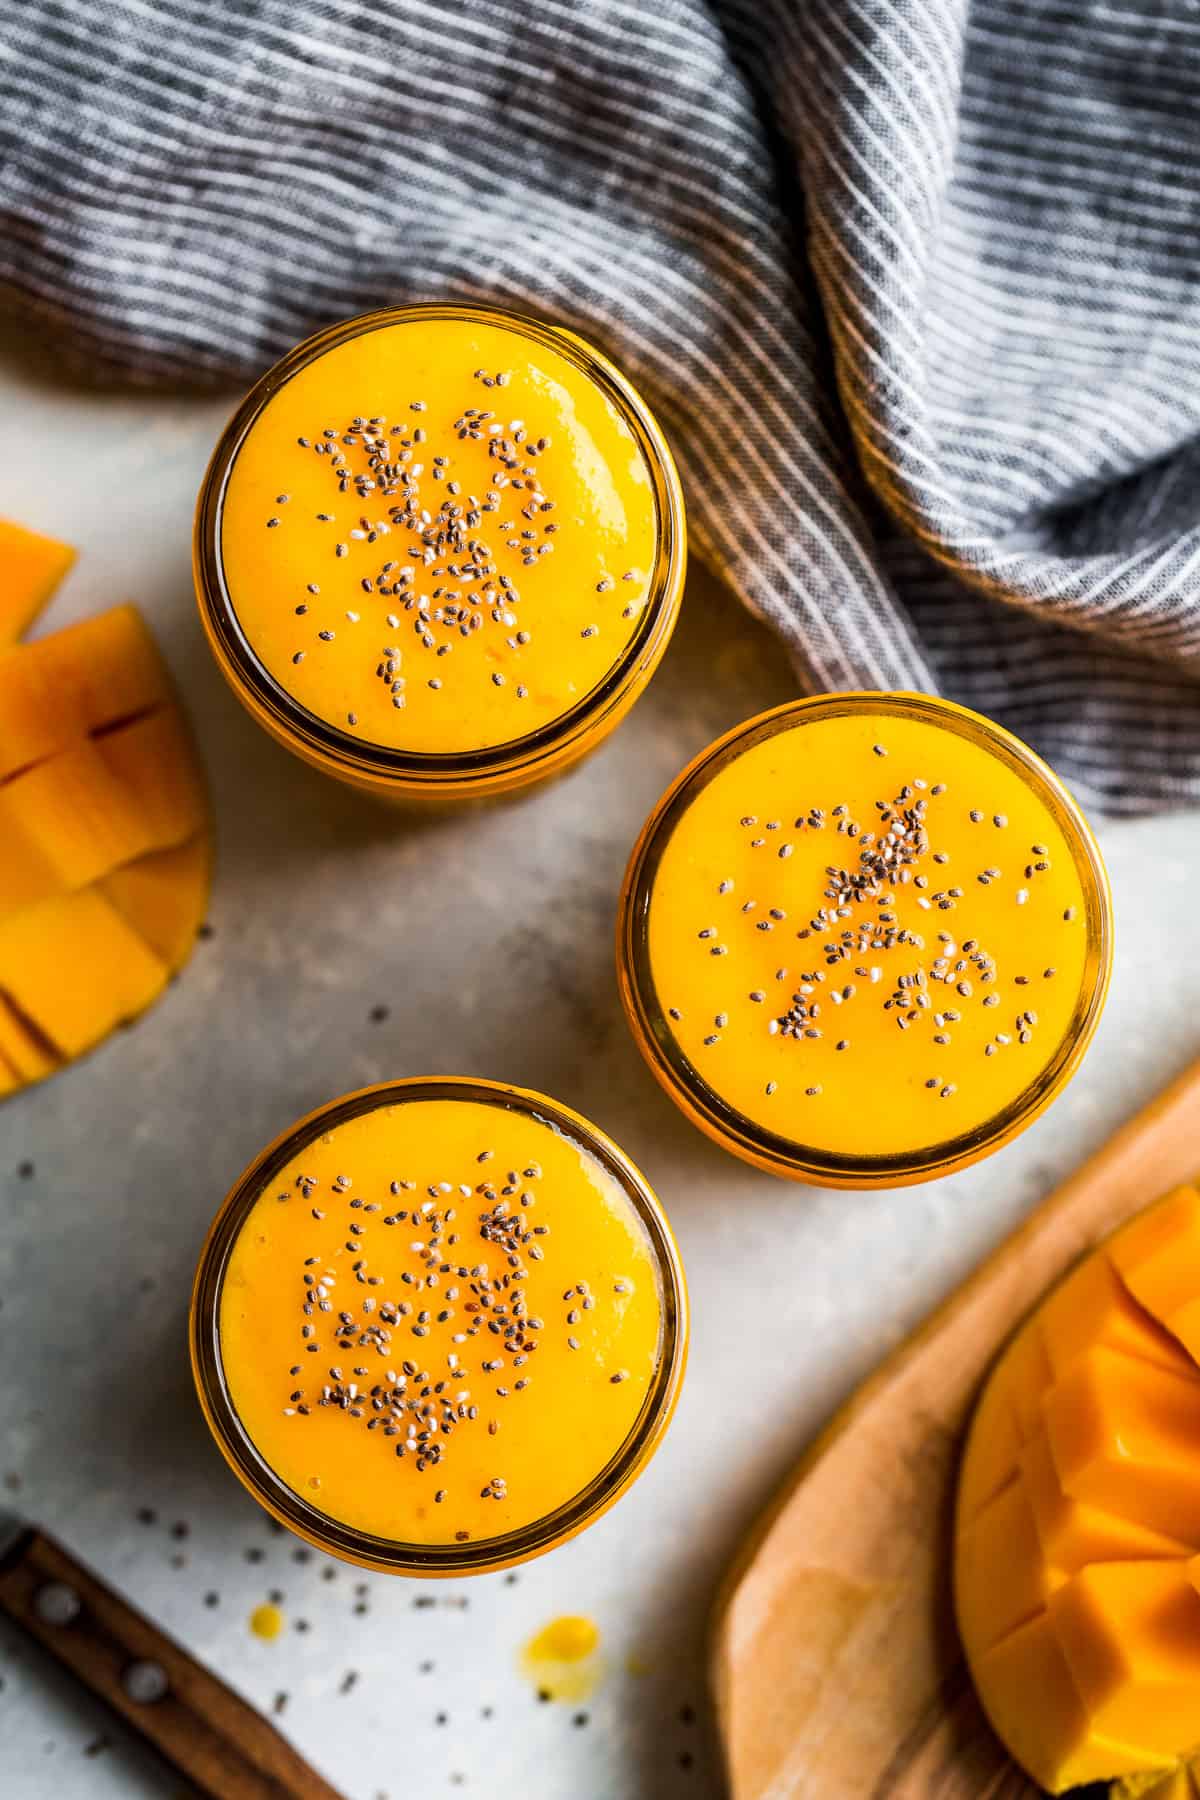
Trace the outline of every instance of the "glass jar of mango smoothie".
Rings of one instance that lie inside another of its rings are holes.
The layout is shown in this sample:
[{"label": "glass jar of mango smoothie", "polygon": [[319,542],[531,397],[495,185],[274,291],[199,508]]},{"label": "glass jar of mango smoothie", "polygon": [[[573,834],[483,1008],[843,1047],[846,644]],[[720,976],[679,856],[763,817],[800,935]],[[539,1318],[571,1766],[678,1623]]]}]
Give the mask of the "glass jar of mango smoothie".
[{"label": "glass jar of mango smoothie", "polygon": [[655,1196],[633,1164],[596,1127],[544,1096],[478,1080],[422,1078],[362,1090],[317,1110],[270,1145],[241,1176],[216,1217],[197,1271],[190,1321],[191,1356],[201,1404],[221,1451],[246,1487],[276,1518],[315,1546],[366,1567],[421,1576],[465,1575],[528,1560],[576,1534],[613,1504],[640,1473],[662,1440],[681,1388],[688,1336],[685,1279],[672,1233]]},{"label": "glass jar of mango smoothie", "polygon": [[607,359],[572,332],[480,305],[432,304],[377,311],[328,328],[298,346],[262,377],[236,412],[215,451],[199,497],[194,540],[195,580],[204,627],[224,676],[252,715],[287,747],[330,774],[390,797],[444,801],[502,794],[569,767],[611,731],[647,684],[666,648],[679,610],[686,559],[684,508],[678,477],[662,432],[639,393]]},{"label": "glass jar of mango smoothie", "polygon": [[666,792],[641,833],[626,874],[618,927],[619,980],[627,1017],[652,1071],[682,1110],[724,1147],[774,1174],[830,1186],[892,1186],[921,1181],[967,1166],[1016,1135],[1049,1104],[1077,1067],[1098,1023],[1109,981],[1112,945],[1109,889],[1100,854],[1086,820],[1054,774],[1018,739],[963,707],[917,694],[848,693],[791,703],[747,722],[704,751]]}]

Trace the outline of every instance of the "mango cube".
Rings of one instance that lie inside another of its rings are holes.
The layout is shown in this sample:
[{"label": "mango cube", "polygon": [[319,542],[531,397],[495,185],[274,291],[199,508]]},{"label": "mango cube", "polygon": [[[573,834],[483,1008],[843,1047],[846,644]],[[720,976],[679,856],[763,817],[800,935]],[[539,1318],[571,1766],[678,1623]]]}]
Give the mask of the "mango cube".
[{"label": "mango cube", "polygon": [[0,779],[70,746],[83,737],[174,701],[168,673],[149,631],[133,606],[121,605],[31,643],[0,649]]},{"label": "mango cube", "polygon": [[1200,1542],[1200,1385],[1099,1347],[1080,1360],[1046,1397],[1044,1415],[1049,1442],[1061,1488],[1077,1501],[1125,1516],[1151,1529],[1188,1542]]},{"label": "mango cube", "polygon": [[198,778],[194,747],[177,707],[161,708],[94,738],[95,749],[110,774],[131,797],[151,839],[150,847],[156,849],[178,844],[205,828],[207,821],[206,795]]},{"label": "mango cube", "polygon": [[72,547],[9,521],[0,520],[0,645],[15,642],[46,604],[75,559],[76,553]]},{"label": "mango cube", "polygon": [[126,921],[174,973],[186,961],[204,916],[208,895],[211,854],[207,834],[200,833],[183,844],[152,853],[111,871],[98,886]]},{"label": "mango cube", "polygon": [[1200,1380],[1200,1372],[1177,1340],[1133,1298],[1105,1255],[1089,1255],[1052,1294],[1036,1315],[1054,1379],[1060,1378],[1079,1356],[1097,1345],[1163,1367],[1182,1377]]},{"label": "mango cube", "polygon": [[1051,1620],[1044,1612],[1024,1625],[974,1661],[972,1667],[980,1697],[994,1729],[1021,1766],[1047,1791],[1055,1795],[1075,1786],[1135,1772],[1169,1767],[1174,1758],[1115,1740],[1093,1729]]},{"label": "mango cube", "polygon": [[1118,1232],[1108,1246],[1109,1255],[1129,1293],[1183,1344],[1190,1356],[1200,1361],[1200,1194],[1194,1186],[1181,1186]]},{"label": "mango cube", "polygon": [[158,847],[150,821],[132,789],[113,774],[92,741],[85,739],[0,785],[0,839],[7,852],[0,866],[0,919],[20,907],[70,889],[88,885],[114,868]]},{"label": "mango cube", "polygon": [[1090,1720],[1099,1731],[1122,1739],[1130,1737],[1155,1754],[1178,1755],[1181,1747],[1194,1747],[1200,1718],[1196,1702],[1200,1687],[1200,1598],[1178,1562],[1096,1564],[1077,1573],[1051,1596],[1048,1616]]},{"label": "mango cube", "polygon": [[167,967],[93,887],[59,895],[0,922],[0,988],[65,1057],[75,1057],[151,1003],[166,983]]},{"label": "mango cube", "polygon": [[1020,1453],[1020,1477],[1035,1524],[1042,1558],[1050,1568],[1066,1576],[1094,1562],[1187,1558],[1191,1554],[1189,1545],[1124,1517],[1082,1503],[1063,1491],[1046,1432],[1043,1428]]}]

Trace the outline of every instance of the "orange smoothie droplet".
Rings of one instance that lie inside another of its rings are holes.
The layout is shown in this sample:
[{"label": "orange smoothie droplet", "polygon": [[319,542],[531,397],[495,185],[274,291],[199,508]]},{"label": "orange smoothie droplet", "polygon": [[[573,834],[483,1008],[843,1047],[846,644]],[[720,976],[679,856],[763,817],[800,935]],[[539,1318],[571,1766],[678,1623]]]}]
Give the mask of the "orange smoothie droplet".
[{"label": "orange smoothie droplet", "polygon": [[270,1603],[264,1603],[255,1608],[249,1618],[249,1627],[254,1636],[271,1642],[280,1635],[284,1627],[284,1615],[277,1605]]},{"label": "orange smoothie droplet", "polygon": [[598,1653],[601,1633],[593,1620],[582,1615],[564,1615],[549,1622],[525,1645],[521,1659],[522,1668],[544,1697],[555,1700],[581,1701],[593,1693],[602,1673]]}]

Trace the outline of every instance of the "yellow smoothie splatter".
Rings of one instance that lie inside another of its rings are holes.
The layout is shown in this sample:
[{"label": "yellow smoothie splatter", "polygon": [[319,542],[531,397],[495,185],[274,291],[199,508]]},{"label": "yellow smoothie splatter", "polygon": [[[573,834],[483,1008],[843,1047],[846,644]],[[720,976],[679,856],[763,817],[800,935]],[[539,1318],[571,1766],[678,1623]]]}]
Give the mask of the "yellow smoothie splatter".
[{"label": "yellow smoothie splatter", "polygon": [[256,1637],[268,1641],[274,1640],[281,1634],[285,1622],[283,1613],[277,1605],[265,1603],[254,1609],[250,1616],[249,1623],[250,1630]]},{"label": "yellow smoothie splatter", "polygon": [[589,1698],[604,1672],[598,1653],[600,1633],[593,1619],[577,1615],[565,1615],[552,1620],[530,1639],[522,1651],[521,1664],[523,1671],[536,1685],[540,1694],[550,1699],[577,1702]]}]

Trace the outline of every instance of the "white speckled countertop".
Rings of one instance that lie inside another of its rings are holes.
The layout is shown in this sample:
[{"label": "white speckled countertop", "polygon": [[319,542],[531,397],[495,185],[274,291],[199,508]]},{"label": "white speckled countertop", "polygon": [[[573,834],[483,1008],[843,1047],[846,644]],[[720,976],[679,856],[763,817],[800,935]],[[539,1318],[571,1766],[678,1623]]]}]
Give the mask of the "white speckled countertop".
[{"label": "white speckled countertop", "polygon": [[[653,799],[688,757],[723,729],[794,691],[773,640],[698,574],[665,667],[618,735],[576,774],[507,808],[415,823],[311,773],[256,730],[224,687],[204,647],[189,588],[189,514],[203,464],[229,403],[81,393],[10,338],[0,349],[0,513],[69,538],[83,554],[45,622],[52,627],[125,597],[145,608],[177,673],[212,776],[219,835],[211,936],[157,1009],[80,1065],[0,1108],[0,1498],[48,1527],[268,1712],[350,1800],[484,1793],[502,1800],[715,1800],[722,1788],[704,1690],[705,1631],[715,1585],[740,1535],[830,1408],[1040,1197],[1200,1048],[1196,969],[1200,964],[1200,817],[1122,824],[1101,833],[1115,888],[1119,946],[1112,997],[1085,1069],[1048,1117],[982,1167],[940,1183],[890,1196],[793,1189],[730,1160],[682,1120],[646,1072],[620,1017],[611,962],[615,896],[630,844]],[[474,1072],[548,1090],[606,1127],[644,1168],[671,1213],[688,1266],[695,1319],[689,1380],[668,1442],[632,1494],[582,1538],[512,1576],[426,1588],[337,1566],[271,1530],[210,1445],[190,1388],[183,1323],[194,1260],[211,1215],[233,1177],[269,1137],[317,1102],[376,1079],[425,1072]],[[0,1791],[7,1800],[125,1800],[178,1795],[180,1788],[14,1632],[0,1631]],[[585,1705],[541,1704],[517,1665],[522,1641],[562,1611],[592,1613],[602,1630],[607,1676]],[[250,1635],[249,1612],[277,1589],[289,1626],[274,1643]]]}]

